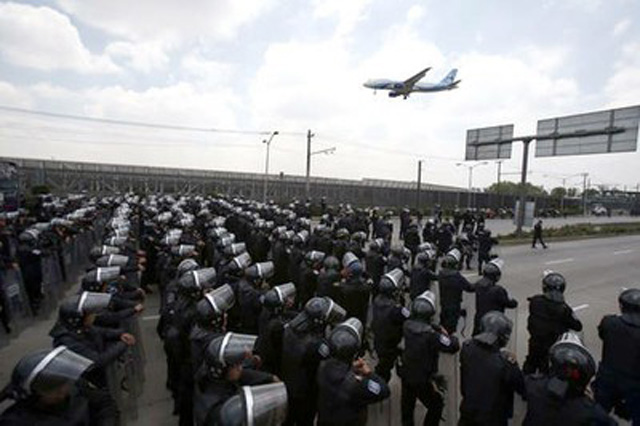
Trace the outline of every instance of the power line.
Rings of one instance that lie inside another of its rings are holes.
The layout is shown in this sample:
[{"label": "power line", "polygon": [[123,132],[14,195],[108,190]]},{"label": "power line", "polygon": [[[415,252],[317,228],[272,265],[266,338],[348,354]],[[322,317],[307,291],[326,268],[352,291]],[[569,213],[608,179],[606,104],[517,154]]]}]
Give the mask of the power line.
[{"label": "power line", "polygon": [[[269,135],[273,131],[245,130],[233,129],[211,128],[183,126],[122,120],[65,114],[34,110],[5,106],[0,106],[0,110],[20,113],[30,115],[74,120],[88,122],[92,122],[115,125],[161,129],[169,130],[198,132],[255,135]],[[305,132],[297,132],[279,131],[280,135],[300,136],[304,136]]]}]

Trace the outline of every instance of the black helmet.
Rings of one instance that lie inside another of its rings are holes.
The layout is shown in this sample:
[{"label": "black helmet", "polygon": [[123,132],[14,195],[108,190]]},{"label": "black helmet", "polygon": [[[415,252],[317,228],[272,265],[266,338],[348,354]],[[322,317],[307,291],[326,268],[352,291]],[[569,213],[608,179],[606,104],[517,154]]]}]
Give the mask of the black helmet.
[{"label": "black helmet", "polygon": [[280,308],[284,306],[287,299],[291,299],[295,298],[296,293],[296,289],[294,283],[286,283],[274,287],[265,293],[262,299],[262,304],[267,308],[273,310]]},{"label": "black helmet", "polygon": [[595,360],[587,349],[582,343],[578,335],[572,332],[568,332],[563,334],[555,344],[551,348],[549,352],[550,368],[551,375],[556,379],[567,384],[564,389],[568,388],[578,392],[582,393],[596,372],[596,367]]},{"label": "black helmet", "polygon": [[189,258],[183,260],[178,264],[177,269],[177,273],[178,277],[180,277],[186,273],[195,270],[199,268],[199,266],[196,260]]},{"label": "black helmet", "polygon": [[436,312],[436,297],[434,293],[430,291],[425,291],[414,299],[411,304],[410,309],[410,313],[412,318],[422,321],[426,322],[430,322],[432,318]]},{"label": "black helmet", "polygon": [[501,348],[505,346],[508,342],[513,328],[513,322],[504,314],[497,311],[490,311],[483,316],[481,320],[481,333],[475,336],[474,339],[489,345],[496,345]]},{"label": "black helmet", "polygon": [[445,266],[451,268],[456,268],[459,263],[461,259],[461,254],[459,250],[454,248],[445,254],[443,261],[443,266]]},{"label": "black helmet", "polygon": [[333,270],[338,271],[340,268],[340,262],[337,257],[333,256],[328,256],[324,259],[323,263],[323,267],[327,270]]},{"label": "black helmet", "polygon": [[247,251],[235,257],[229,262],[228,266],[231,273],[238,274],[242,272],[251,264],[252,260],[250,255]]},{"label": "black helmet", "polygon": [[404,273],[400,268],[396,268],[391,271],[385,274],[381,277],[379,285],[379,289],[382,294],[389,295],[393,295],[400,291],[403,287],[405,278]]},{"label": "black helmet", "polygon": [[221,426],[243,426],[247,425],[266,426],[283,424],[286,418],[287,410],[287,391],[284,383],[281,382],[255,386],[243,386],[238,394],[228,399],[221,408],[219,421]]},{"label": "black helmet", "polygon": [[363,325],[357,318],[350,318],[339,324],[332,330],[328,339],[329,350],[332,356],[347,362],[351,362],[355,357],[362,345]]},{"label": "black helmet", "polygon": [[619,297],[619,303],[622,314],[622,319],[626,322],[635,326],[640,326],[640,289],[631,288],[633,289],[627,289],[622,292]]},{"label": "black helmet", "polygon": [[105,245],[101,245],[92,248],[90,252],[90,258],[94,261],[103,256],[113,254],[120,254],[122,250],[118,247]]},{"label": "black helmet", "polygon": [[104,267],[115,266],[125,267],[130,263],[130,259],[128,256],[117,254],[106,255],[101,257],[96,260],[96,266]]},{"label": "black helmet", "polygon": [[307,252],[305,256],[305,260],[309,266],[317,265],[321,265],[326,256],[324,252],[313,250],[308,252]]},{"label": "black helmet", "polygon": [[380,252],[383,248],[385,243],[383,238],[378,238],[374,239],[369,245],[369,247],[372,251],[376,252]]},{"label": "black helmet", "polygon": [[102,293],[83,291],[82,293],[68,297],[60,304],[58,321],[75,330],[82,328],[84,316],[88,314],[97,313],[107,309],[111,301],[111,295],[106,293]]},{"label": "black helmet", "polygon": [[304,312],[312,319],[326,324],[334,324],[342,320],[346,315],[346,311],[329,297],[314,297],[307,302],[304,308]]},{"label": "black helmet", "polygon": [[485,264],[483,268],[483,276],[486,277],[495,283],[500,280],[504,263],[503,259],[495,258]]},{"label": "black helmet", "polygon": [[348,271],[350,275],[358,275],[363,272],[362,264],[357,256],[353,253],[349,251],[345,253],[342,259],[342,266]]},{"label": "black helmet", "polygon": [[199,324],[206,327],[210,325],[216,325],[221,322],[225,312],[233,306],[235,302],[235,296],[230,284],[226,284],[205,294],[203,298],[196,304],[196,317]]},{"label": "black helmet", "polygon": [[41,395],[57,388],[64,383],[75,382],[93,365],[92,361],[72,351],[65,346],[59,346],[51,350],[41,350],[25,356],[14,367],[11,380],[12,397],[19,400],[34,395]]},{"label": "black helmet", "polygon": [[245,269],[245,275],[251,279],[256,280],[266,280],[274,276],[275,268],[273,261],[269,261],[265,262],[256,263],[252,265]]},{"label": "black helmet", "polygon": [[426,251],[424,252],[420,252],[416,255],[415,260],[417,264],[422,266],[424,267],[428,266],[431,262],[433,258],[430,252]]},{"label": "black helmet", "polygon": [[336,231],[336,238],[339,239],[348,239],[350,235],[349,232],[346,228],[341,228]]},{"label": "black helmet", "polygon": [[230,244],[225,247],[224,248],[224,254],[228,256],[233,257],[237,256],[247,251],[246,244],[243,242],[239,242],[241,243],[236,243]]},{"label": "black helmet", "polygon": [[566,286],[566,281],[563,275],[559,273],[552,271],[545,271],[544,276],[542,282],[542,289],[545,296],[551,300],[560,302],[564,301],[564,293]]},{"label": "black helmet", "polygon": [[199,297],[203,291],[212,288],[215,283],[216,273],[215,268],[212,267],[208,268],[203,268],[190,271],[182,276],[178,281],[179,290],[185,294],[194,297]]},{"label": "black helmet", "polygon": [[226,367],[235,365],[242,362],[247,356],[252,354],[257,338],[257,336],[244,334],[234,333],[229,332],[222,336],[217,337],[212,340],[207,347],[205,354],[205,361],[210,370],[214,375],[219,377]]}]

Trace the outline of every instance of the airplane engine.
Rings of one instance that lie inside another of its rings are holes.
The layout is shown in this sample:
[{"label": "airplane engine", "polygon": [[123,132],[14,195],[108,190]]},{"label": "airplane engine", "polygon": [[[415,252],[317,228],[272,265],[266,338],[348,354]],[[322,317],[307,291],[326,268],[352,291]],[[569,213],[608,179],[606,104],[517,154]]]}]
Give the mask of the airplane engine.
[{"label": "airplane engine", "polygon": [[389,92],[389,97],[394,98],[400,96],[401,94],[397,92]]}]

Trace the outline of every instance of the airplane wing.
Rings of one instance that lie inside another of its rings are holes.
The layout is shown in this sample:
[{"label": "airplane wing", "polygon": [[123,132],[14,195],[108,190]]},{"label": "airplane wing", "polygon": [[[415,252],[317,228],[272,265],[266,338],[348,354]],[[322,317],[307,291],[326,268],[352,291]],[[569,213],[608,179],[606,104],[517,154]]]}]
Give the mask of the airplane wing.
[{"label": "airplane wing", "polygon": [[416,83],[425,76],[427,72],[432,68],[428,67],[415,75],[404,81],[403,83],[405,87],[405,90],[411,90],[415,84]]}]

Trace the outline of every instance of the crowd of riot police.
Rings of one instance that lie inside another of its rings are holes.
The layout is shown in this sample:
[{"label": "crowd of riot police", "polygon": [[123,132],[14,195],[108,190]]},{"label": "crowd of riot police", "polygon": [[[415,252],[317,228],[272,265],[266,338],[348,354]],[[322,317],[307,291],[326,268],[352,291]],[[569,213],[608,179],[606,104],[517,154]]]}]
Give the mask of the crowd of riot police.
[{"label": "crowd of riot police", "polygon": [[[544,271],[541,293],[529,298],[529,350],[522,368],[507,347],[514,325],[504,311],[519,305],[500,282],[504,262],[492,253],[497,241],[481,218],[469,212],[456,212],[451,222],[438,211],[423,223],[404,209],[400,215],[400,242],[396,244],[390,214],[342,206],[324,211],[319,223],[311,222],[308,205],[294,203],[285,207],[238,198],[147,196],[129,196],[95,200],[92,207],[108,214],[104,239],[90,251],[95,265],[83,276],[79,293],[61,301],[56,324],[50,333],[54,348],[27,355],[18,363],[2,397],[16,400],[0,417],[0,424],[120,424],[124,419],[109,377],[113,364],[140,345],[131,328],[131,320],[142,311],[146,292],[156,283],[161,301],[156,332],[162,341],[167,363],[166,385],[173,399],[173,413],[180,425],[314,425],[365,425],[368,406],[390,397],[393,370],[400,379],[401,423],[412,426],[417,399],[426,407],[425,425],[437,425],[443,420],[446,392],[457,392],[439,370],[440,353],[459,354],[460,390],[459,425],[506,425],[513,414],[515,393],[527,402],[524,424],[615,425],[611,412],[638,423],[640,406],[640,289],[626,289],[619,297],[621,313],[604,317],[598,328],[604,350],[599,368],[578,335],[583,326],[563,297],[567,283],[560,272]],[[464,292],[474,293],[476,304],[472,336],[465,340],[458,333]],[[461,271],[474,265],[481,277],[471,283]]]}]

